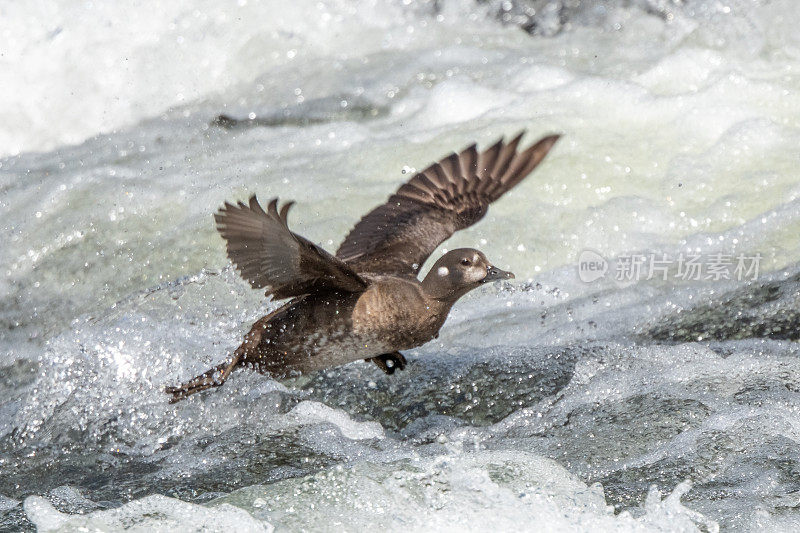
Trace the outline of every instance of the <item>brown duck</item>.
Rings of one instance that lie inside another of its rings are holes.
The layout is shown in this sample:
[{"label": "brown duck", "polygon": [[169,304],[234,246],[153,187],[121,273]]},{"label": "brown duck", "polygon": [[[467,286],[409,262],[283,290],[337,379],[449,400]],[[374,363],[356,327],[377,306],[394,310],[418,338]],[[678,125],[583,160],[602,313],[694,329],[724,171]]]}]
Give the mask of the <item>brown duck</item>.
[{"label": "brown duck", "polygon": [[479,250],[463,248],[450,251],[437,260],[422,282],[417,279],[418,272],[432,252],[456,231],[473,225],[486,214],[488,206],[530,174],[560,137],[548,136],[522,151],[517,150],[524,131],[507,143],[503,139],[479,153],[474,144],[431,165],[399,188],[387,201],[364,216],[351,231],[334,256],[287,228],[287,214],[292,202],[279,206],[277,198],[272,200],[265,211],[253,195],[248,203],[226,204],[215,215],[218,230],[227,242],[227,255],[246,281],[276,299],[292,298],[286,304],[257,321],[232,355],[223,363],[181,385],[167,388],[173,402],[205,389],[222,385],[236,367],[247,366],[280,379],[363,359],[373,362],[389,375],[407,363],[400,351],[414,348],[436,338],[453,304],[464,294],[486,282],[511,278],[514,274],[495,268]]}]

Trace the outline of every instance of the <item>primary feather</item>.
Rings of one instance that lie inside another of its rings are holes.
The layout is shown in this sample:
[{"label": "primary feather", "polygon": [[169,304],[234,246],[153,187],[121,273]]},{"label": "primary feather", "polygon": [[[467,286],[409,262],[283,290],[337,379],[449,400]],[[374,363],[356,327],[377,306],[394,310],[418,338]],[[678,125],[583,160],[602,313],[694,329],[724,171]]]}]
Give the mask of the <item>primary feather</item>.
[{"label": "primary feather", "polygon": [[485,216],[488,206],[529,175],[543,159],[558,139],[558,135],[547,136],[523,151],[516,150],[524,133],[523,131],[506,144],[502,139],[479,154],[474,144],[457,154],[452,154],[415,175],[392,195],[385,204],[378,206],[362,218],[345,238],[336,255],[357,272],[377,272],[396,275],[415,276],[430,254],[456,231],[471,226]]}]

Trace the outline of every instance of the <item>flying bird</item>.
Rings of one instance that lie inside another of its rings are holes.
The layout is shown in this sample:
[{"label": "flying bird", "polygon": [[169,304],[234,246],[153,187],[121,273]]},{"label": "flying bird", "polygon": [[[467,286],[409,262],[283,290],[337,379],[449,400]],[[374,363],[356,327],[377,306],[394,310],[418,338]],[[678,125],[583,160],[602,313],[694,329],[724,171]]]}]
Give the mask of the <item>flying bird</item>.
[{"label": "flying bird", "polygon": [[243,366],[282,379],[363,359],[374,363],[388,374],[404,369],[406,360],[400,351],[418,347],[437,337],[453,305],[462,295],[488,282],[515,277],[512,273],[495,268],[482,252],[469,248],[451,250],[438,259],[421,282],[417,275],[431,253],[455,232],[475,224],[485,216],[489,205],[527,177],[548,153],[560,136],[550,135],[523,150],[518,150],[524,131],[506,143],[503,138],[479,153],[475,144],[450,155],[413,176],[382,204],[365,215],[352,229],[334,256],[288,228],[287,216],[293,201],[282,204],[275,197],[264,210],[254,194],[247,203],[225,203],[214,216],[219,232],[226,241],[228,257],[246,281],[275,299],[290,300],[255,323],[240,346],[221,364],[179,386],[165,388],[173,402],[224,383],[234,369]]}]

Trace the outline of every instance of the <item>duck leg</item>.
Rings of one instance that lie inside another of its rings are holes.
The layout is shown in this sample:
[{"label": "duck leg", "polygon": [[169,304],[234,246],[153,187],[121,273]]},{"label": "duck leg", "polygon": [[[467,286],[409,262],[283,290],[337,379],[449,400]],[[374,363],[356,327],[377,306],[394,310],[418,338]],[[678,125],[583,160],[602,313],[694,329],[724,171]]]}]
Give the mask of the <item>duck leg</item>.
[{"label": "duck leg", "polygon": [[385,373],[389,375],[393,374],[396,369],[404,370],[407,363],[406,358],[398,351],[393,352],[365,359],[367,362],[371,361],[375,364]]},{"label": "duck leg", "polygon": [[165,392],[172,395],[168,403],[175,403],[191,395],[209,388],[222,386],[239,362],[241,355],[236,352],[229,360],[178,386],[170,386],[165,388]]},{"label": "duck leg", "polygon": [[265,326],[276,314],[284,309],[285,305],[257,321],[242,343],[225,362],[178,386],[165,387],[164,391],[172,396],[168,402],[175,403],[195,393],[214,387],[218,387],[224,384],[234,369],[247,361],[247,355],[256,351],[261,340],[261,336]]}]

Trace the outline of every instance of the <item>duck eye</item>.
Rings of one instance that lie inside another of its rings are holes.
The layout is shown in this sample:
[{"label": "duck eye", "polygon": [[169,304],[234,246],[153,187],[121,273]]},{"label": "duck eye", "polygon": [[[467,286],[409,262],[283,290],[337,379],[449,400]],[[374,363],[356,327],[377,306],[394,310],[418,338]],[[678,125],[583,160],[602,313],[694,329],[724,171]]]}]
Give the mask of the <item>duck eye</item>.
[{"label": "duck eye", "polygon": [[461,264],[465,266],[469,266],[471,265],[471,261],[468,259],[465,258],[461,260]]}]

